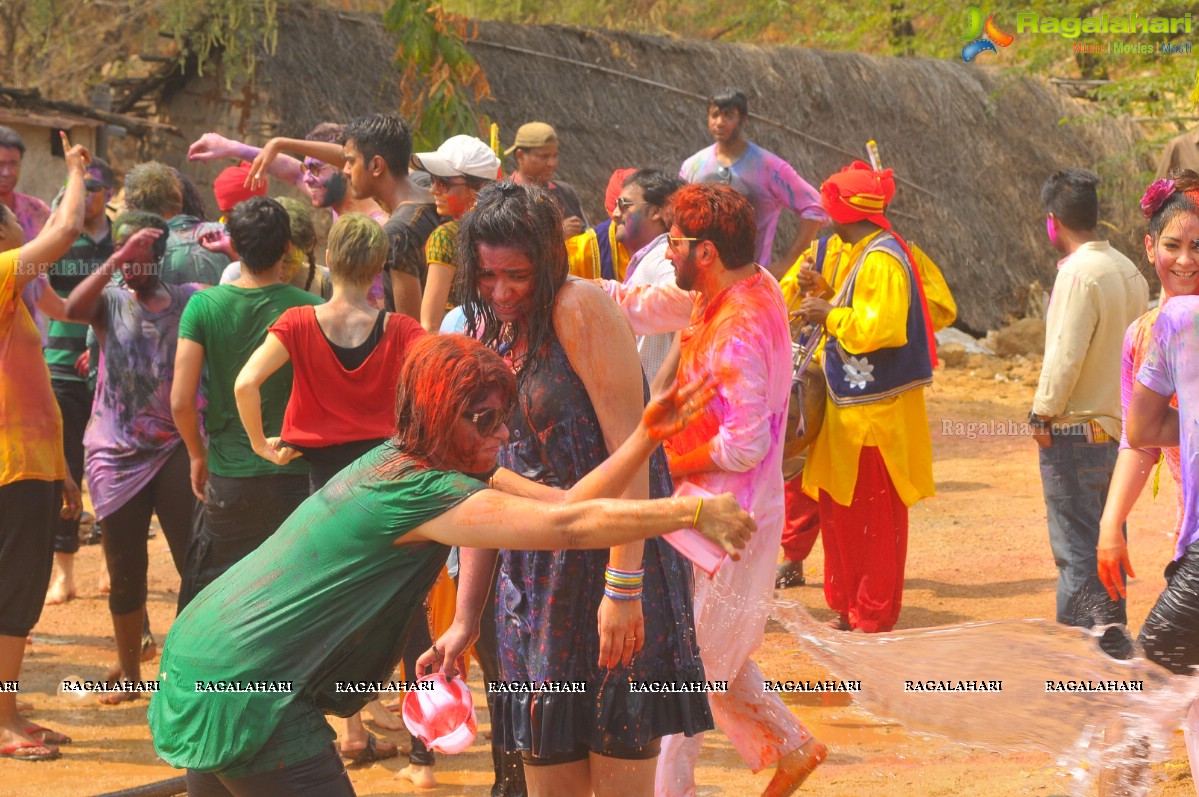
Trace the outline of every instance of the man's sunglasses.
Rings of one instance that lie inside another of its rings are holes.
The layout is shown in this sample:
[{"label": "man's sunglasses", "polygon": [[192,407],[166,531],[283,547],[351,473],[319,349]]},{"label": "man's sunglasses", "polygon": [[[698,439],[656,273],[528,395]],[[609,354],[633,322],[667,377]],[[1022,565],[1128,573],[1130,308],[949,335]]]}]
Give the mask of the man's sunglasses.
[{"label": "man's sunglasses", "polygon": [[319,176],[321,172],[327,168],[335,168],[325,162],[311,158],[307,158],[301,162],[301,171],[315,177]]},{"label": "man's sunglasses", "polygon": [[463,414],[465,418],[475,425],[480,436],[489,437],[501,426],[507,424],[512,415],[512,410],[509,406],[505,408],[491,408],[475,413]]},{"label": "man's sunglasses", "polygon": [[677,250],[681,249],[680,244],[683,242],[700,242],[707,239],[696,237],[680,237],[668,236],[668,242],[670,246]]}]

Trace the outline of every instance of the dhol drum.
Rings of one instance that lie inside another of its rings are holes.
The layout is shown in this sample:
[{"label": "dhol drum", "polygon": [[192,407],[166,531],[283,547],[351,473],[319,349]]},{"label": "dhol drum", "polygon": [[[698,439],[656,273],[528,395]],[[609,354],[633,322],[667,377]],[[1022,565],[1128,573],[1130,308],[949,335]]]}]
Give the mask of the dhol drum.
[{"label": "dhol drum", "polygon": [[818,434],[824,418],[827,387],[822,369],[811,350],[820,343],[822,337],[818,329],[807,335],[793,327],[793,378],[788,410],[782,466],[784,480],[788,481],[801,474],[806,458],[806,451]]}]

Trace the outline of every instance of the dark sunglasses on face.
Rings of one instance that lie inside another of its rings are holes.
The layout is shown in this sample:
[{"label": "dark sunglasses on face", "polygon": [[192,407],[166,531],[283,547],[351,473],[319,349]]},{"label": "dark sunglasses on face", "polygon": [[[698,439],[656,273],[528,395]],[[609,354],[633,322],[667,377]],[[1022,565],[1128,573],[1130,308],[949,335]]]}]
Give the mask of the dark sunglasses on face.
[{"label": "dark sunglasses on face", "polygon": [[650,203],[644,201],[640,202],[635,202],[621,198],[616,201],[616,207],[620,210],[622,214],[627,214],[632,207],[649,204]]},{"label": "dark sunglasses on face", "polygon": [[473,413],[468,413],[463,416],[476,426],[477,431],[481,437],[491,436],[499,427],[505,425],[511,419],[512,409],[508,407],[502,408],[496,407]]},{"label": "dark sunglasses on face", "polygon": [[443,190],[447,190],[455,186],[466,184],[466,180],[462,178],[446,178],[434,175],[431,177],[432,185]]}]

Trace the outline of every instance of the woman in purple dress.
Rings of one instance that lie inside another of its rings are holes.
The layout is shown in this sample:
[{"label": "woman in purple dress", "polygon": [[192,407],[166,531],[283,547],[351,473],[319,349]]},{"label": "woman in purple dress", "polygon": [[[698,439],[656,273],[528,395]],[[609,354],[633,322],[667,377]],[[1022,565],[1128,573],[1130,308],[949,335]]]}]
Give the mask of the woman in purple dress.
[{"label": "woman in purple dress", "polygon": [[[703,692],[633,692],[631,682],[649,681],[688,684],[705,680],[693,627],[689,564],[661,539],[598,550],[502,551],[495,589],[499,655],[504,680],[523,689],[492,694],[493,719],[506,748],[521,751],[530,795],[652,795],[659,738],[676,733],[691,735],[713,727],[707,700]],[[558,488],[568,488],[601,463],[635,428],[648,395],[632,333],[617,307],[596,285],[569,277],[561,217],[553,200],[539,190],[506,182],[481,189],[475,209],[461,221],[459,246],[468,328],[512,363],[519,384],[510,438],[497,461],[525,478]],[[671,480],[660,448],[624,494],[625,498],[663,497],[671,493]],[[464,551],[463,567],[489,572],[494,559],[482,551]],[[557,685],[585,683],[583,692],[552,692]]]}]

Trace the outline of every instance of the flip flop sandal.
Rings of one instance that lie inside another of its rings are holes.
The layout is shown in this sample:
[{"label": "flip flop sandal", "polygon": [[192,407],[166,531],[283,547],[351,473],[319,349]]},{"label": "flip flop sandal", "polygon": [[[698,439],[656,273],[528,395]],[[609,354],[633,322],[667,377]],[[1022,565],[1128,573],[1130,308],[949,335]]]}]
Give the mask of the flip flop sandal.
[{"label": "flip flop sandal", "polygon": [[339,749],[340,756],[353,764],[366,764],[395,757],[399,754],[398,747],[392,744],[390,748],[379,746],[379,741],[375,735],[368,732],[366,745],[363,749],[350,751]]},{"label": "flip flop sandal", "polygon": [[[4,758],[22,761],[48,761],[58,759],[61,755],[56,747],[36,742],[23,741],[0,748],[0,758]],[[34,750],[45,751],[39,753],[17,754],[23,750]]]},{"label": "flip flop sandal", "polygon": [[72,742],[71,738],[63,734],[36,724],[31,724],[22,728],[25,734],[36,739],[43,744],[56,746],[69,744]]}]

